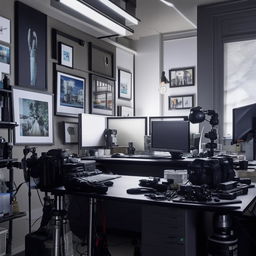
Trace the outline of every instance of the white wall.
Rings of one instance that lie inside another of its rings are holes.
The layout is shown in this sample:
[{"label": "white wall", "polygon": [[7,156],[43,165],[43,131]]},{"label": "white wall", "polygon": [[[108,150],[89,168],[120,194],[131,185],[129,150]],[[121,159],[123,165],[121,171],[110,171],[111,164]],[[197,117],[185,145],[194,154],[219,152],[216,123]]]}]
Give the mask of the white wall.
[{"label": "white wall", "polygon": [[135,57],[135,102],[136,116],[156,116],[160,114],[160,108],[159,101],[160,97],[159,94],[158,89],[160,82],[160,46],[161,38],[159,34],[154,36],[145,37],[135,42],[137,54]]},{"label": "white wall", "polygon": [[[194,95],[194,106],[197,106],[197,37],[189,37],[185,38],[167,40],[163,41],[163,69],[165,72],[166,76],[170,81],[169,74],[169,70],[175,68],[191,67],[195,67],[195,86],[189,86],[177,88],[170,88],[168,83],[167,86],[167,91],[163,97],[161,103],[163,111],[162,111],[164,116],[188,116],[190,111],[189,109],[181,110],[169,110],[169,96],[184,95]],[[192,133],[199,133],[199,124],[191,124],[190,128]]]},{"label": "white wall", "polygon": [[[133,91],[134,77],[134,54],[125,50],[120,48],[116,48],[116,106],[125,106],[134,108],[133,107],[134,101],[133,102],[134,89]],[[118,69],[122,69],[128,71],[132,73],[132,100],[126,100],[118,99]]]},{"label": "white wall", "polygon": [[180,116],[181,115],[188,115],[190,110],[168,110],[168,96],[195,94],[195,105],[196,107],[197,79],[197,37],[190,37],[188,38],[176,39],[164,41],[163,44],[163,68],[169,81],[169,70],[174,68],[178,68],[194,66],[195,68],[195,86],[191,86],[176,88],[169,88],[169,85],[167,85],[167,91],[164,98],[163,107],[163,111],[164,115],[172,115],[170,116],[176,115]]}]

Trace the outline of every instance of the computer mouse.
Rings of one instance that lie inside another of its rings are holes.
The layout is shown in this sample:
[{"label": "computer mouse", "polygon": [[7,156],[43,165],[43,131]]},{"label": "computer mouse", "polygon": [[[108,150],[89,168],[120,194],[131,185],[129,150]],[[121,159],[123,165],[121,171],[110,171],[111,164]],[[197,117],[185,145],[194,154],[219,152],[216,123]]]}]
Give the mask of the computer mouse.
[{"label": "computer mouse", "polygon": [[156,192],[156,190],[152,188],[146,187],[136,187],[138,188],[133,188],[127,189],[127,193],[130,194],[141,194],[152,193]]}]

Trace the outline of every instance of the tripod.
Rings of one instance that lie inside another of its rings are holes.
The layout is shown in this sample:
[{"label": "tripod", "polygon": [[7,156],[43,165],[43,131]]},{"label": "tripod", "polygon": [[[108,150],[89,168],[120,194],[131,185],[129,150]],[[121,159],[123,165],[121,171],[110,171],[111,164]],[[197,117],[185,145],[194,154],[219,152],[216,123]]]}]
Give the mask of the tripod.
[{"label": "tripod", "polygon": [[71,232],[70,231],[68,227],[67,214],[67,213],[64,208],[64,194],[55,194],[54,196],[55,206],[55,210],[53,211],[54,227],[54,248],[53,246],[54,252],[53,256],[69,256],[73,255],[72,238]]}]

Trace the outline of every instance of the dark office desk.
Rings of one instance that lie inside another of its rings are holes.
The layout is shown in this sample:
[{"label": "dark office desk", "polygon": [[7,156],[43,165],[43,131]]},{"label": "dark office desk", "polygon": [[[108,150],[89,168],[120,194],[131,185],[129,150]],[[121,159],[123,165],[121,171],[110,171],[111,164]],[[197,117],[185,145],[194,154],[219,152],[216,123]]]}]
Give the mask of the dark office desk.
[{"label": "dark office desk", "polygon": [[187,169],[188,165],[195,159],[191,158],[187,158],[180,160],[173,160],[169,158],[139,158],[134,158],[133,156],[129,157],[121,158],[113,158],[109,157],[87,157],[82,159],[87,160],[95,160],[98,168],[106,172],[111,172],[116,173],[121,175],[142,176],[149,177],[147,176],[163,177],[164,174],[164,170],[169,169]]},{"label": "dark office desk", "polygon": [[[211,205],[188,203],[187,204],[170,201],[158,201],[149,199],[143,195],[135,195],[127,194],[126,190],[129,188],[138,187],[139,180],[143,177],[131,176],[121,176],[123,177],[113,180],[114,183],[112,187],[109,187],[107,194],[101,194],[78,192],[67,192],[68,194],[77,195],[83,196],[89,198],[89,216],[90,220],[89,235],[89,256],[93,256],[93,232],[95,229],[95,221],[94,216],[96,216],[96,205],[98,200],[111,201],[117,201],[131,203],[138,203],[145,206],[152,208],[157,207],[163,208],[163,207],[176,210],[178,209],[189,210],[205,211],[220,212],[228,214],[243,215],[248,209],[254,203],[256,195],[256,188],[250,188],[248,194],[238,198],[242,202],[237,204],[217,205]],[[66,193],[64,189],[58,189],[52,193]]]}]

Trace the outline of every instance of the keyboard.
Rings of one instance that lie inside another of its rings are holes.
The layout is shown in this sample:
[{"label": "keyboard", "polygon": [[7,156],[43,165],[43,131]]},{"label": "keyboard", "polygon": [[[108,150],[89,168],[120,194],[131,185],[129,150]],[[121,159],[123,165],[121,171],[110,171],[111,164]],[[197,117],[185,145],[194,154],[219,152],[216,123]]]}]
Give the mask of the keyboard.
[{"label": "keyboard", "polygon": [[107,181],[111,180],[122,177],[120,175],[108,174],[97,174],[99,175],[94,175],[85,177],[81,177],[79,178],[83,181],[87,181],[93,183],[98,183]]}]

